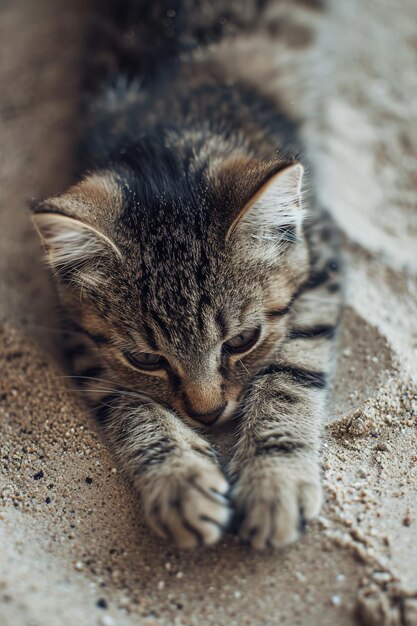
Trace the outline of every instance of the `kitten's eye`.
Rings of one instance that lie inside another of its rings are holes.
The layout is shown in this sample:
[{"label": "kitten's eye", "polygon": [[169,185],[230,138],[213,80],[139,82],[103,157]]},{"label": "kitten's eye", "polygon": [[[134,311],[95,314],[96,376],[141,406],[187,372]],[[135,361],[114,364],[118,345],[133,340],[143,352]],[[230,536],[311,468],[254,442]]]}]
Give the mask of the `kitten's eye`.
[{"label": "kitten's eye", "polygon": [[229,340],[223,344],[226,353],[242,353],[248,351],[252,347],[253,347],[258,340],[261,332],[261,330],[259,327],[254,329],[244,331],[241,333],[233,337]]},{"label": "kitten's eye", "polygon": [[148,371],[153,371],[161,369],[167,366],[167,362],[165,358],[160,355],[151,353],[141,352],[133,354],[128,352],[124,353],[127,360],[136,368]]}]

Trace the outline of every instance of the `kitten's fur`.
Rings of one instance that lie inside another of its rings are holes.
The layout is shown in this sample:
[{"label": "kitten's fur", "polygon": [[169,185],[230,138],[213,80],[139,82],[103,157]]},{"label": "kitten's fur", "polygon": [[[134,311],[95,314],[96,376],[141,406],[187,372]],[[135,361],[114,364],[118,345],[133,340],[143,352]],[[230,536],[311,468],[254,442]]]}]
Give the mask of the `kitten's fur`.
[{"label": "kitten's fur", "polygon": [[[106,86],[86,85],[86,127],[81,151],[84,173],[70,190],[35,205],[34,222],[43,240],[64,307],[84,341],[73,346],[74,367],[96,408],[97,417],[118,461],[142,496],[146,517],[156,532],[183,547],[217,542],[236,511],[240,537],[258,548],[284,545],[296,539],[304,521],[317,515],[321,502],[319,459],[320,426],[325,408],[328,362],[339,313],[339,293],[337,246],[328,215],[302,197],[303,168],[297,126],[263,88],[258,76],[245,73],[245,63],[230,62],[248,27],[265,11],[266,2],[227,3],[227,20],[220,2],[185,1],[181,4],[120,2],[114,16],[101,4],[104,17],[95,34],[94,76]],[[210,428],[236,415],[239,419],[235,447],[225,476],[199,428]],[[131,359],[143,352],[162,354],[171,366],[149,372],[136,369]],[[260,338],[247,353],[234,354],[222,343],[256,328]],[[259,74],[265,74],[269,51],[266,47]],[[238,32],[225,33],[226,24],[236,26]]]}]

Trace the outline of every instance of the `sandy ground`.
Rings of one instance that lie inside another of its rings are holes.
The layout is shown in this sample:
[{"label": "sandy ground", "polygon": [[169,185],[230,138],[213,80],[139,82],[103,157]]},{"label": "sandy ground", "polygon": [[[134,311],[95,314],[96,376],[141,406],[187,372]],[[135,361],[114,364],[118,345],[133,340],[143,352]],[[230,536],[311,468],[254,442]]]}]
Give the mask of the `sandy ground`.
[{"label": "sandy ground", "polygon": [[0,522],[0,626],[243,625],[324,625],[417,626],[417,482],[416,362],[417,358],[417,210],[417,5],[411,0],[396,2],[334,2],[316,43],[318,59],[316,82],[320,110],[306,129],[310,155],[316,166],[321,200],[332,210],[343,230],[347,270],[347,296],[336,381],[324,443],[323,462],[327,499],[323,514],[296,546],[276,554],[254,554],[229,537],[213,549],[182,553],[156,539],[144,526],[140,509],[115,467],[77,393],[67,385],[57,360],[59,327],[54,297],[39,258],[39,247],[25,208],[28,198],[56,192],[70,177],[76,125],[77,69],[86,11],[81,2],[41,0],[16,2],[4,0],[0,9],[1,143],[0,166],[0,427],[1,431]]}]

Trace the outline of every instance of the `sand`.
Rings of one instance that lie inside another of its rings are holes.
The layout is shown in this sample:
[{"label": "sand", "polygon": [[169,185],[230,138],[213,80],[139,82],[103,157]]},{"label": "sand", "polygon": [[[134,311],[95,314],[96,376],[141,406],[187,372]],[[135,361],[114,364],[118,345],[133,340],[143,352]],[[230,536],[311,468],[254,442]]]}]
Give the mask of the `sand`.
[{"label": "sand", "polygon": [[28,218],[27,200],[62,189],[70,177],[76,131],[78,64],[87,11],[81,2],[42,0],[13,3],[8,0],[0,8],[1,144],[0,179],[0,443],[0,626],[266,625],[277,624],[323,626],[327,625],[412,626],[417,625],[417,515],[416,492],[417,455],[416,382],[417,340],[416,308],[417,302],[417,177],[417,5],[411,0],[395,3],[333,2],[331,13],[322,20],[315,50],[320,61],[313,76],[320,104],[306,128],[310,156],[316,167],[321,201],[332,211],[344,232],[343,243],[347,269],[347,303],[344,311],[337,371],[323,446],[323,467],[327,501],[321,515],[298,544],[276,554],[255,554],[229,536],[214,548],[182,553],[154,537],[144,525],[140,508],[106,450],[80,396],[70,385],[59,362],[59,319],[54,294],[39,258],[39,245]]}]

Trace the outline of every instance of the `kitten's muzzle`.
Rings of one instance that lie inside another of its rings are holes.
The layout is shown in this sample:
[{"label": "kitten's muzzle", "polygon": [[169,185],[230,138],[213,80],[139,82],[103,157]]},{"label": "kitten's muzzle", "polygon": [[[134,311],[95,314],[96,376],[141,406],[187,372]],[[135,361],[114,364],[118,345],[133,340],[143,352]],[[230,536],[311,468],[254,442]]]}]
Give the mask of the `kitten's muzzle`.
[{"label": "kitten's muzzle", "polygon": [[209,413],[197,413],[188,411],[189,416],[198,421],[204,424],[209,425],[214,424],[226,408],[227,403],[225,403],[213,411]]}]

